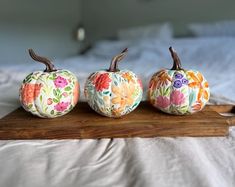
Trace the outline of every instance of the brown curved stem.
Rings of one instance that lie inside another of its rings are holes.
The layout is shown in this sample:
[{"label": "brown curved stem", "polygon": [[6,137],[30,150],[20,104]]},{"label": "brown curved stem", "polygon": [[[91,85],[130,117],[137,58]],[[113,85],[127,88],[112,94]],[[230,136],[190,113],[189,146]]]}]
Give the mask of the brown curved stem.
[{"label": "brown curved stem", "polygon": [[55,70],[54,66],[50,60],[44,57],[39,56],[36,54],[35,53],[33,50],[34,49],[29,49],[28,52],[29,50],[29,54],[33,60],[40,62],[46,65],[46,67],[45,72],[49,72],[56,71],[56,68]]},{"label": "brown curved stem", "polygon": [[173,48],[171,47],[170,46],[169,50],[173,59],[173,68],[172,66],[171,70],[183,70],[183,68],[181,66],[181,62],[177,54]]},{"label": "brown curved stem", "polygon": [[113,57],[111,62],[110,65],[109,69],[107,70],[110,72],[114,72],[119,71],[117,67],[117,63],[123,59],[126,55],[128,50],[128,48],[125,48],[121,53]]}]

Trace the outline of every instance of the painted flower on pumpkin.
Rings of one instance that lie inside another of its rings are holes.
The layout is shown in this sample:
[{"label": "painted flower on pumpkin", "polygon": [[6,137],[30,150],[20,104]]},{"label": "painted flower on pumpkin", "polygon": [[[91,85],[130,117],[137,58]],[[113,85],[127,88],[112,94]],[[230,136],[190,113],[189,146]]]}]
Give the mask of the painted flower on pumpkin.
[{"label": "painted flower on pumpkin", "polygon": [[59,103],[54,106],[54,109],[58,111],[58,112],[62,112],[67,109],[67,108],[70,104],[70,102],[61,102]]},{"label": "painted flower on pumpkin", "polygon": [[188,85],[188,82],[190,82],[186,79],[182,79],[182,84]]},{"label": "painted flower on pumpkin", "polygon": [[74,105],[78,102],[79,96],[79,85],[77,81],[74,88],[73,97],[73,105]]},{"label": "painted flower on pumpkin", "polygon": [[166,108],[170,105],[170,101],[167,97],[163,96],[158,96],[156,101],[155,105],[161,108]]},{"label": "painted flower on pumpkin", "polygon": [[53,102],[52,98],[48,98],[47,101],[47,105],[51,105]]},{"label": "painted flower on pumpkin", "polygon": [[171,93],[170,97],[170,100],[171,104],[178,105],[180,105],[184,103],[185,99],[184,94],[177,90],[175,90]]},{"label": "painted flower on pumpkin", "polygon": [[208,91],[203,88],[208,88],[209,86],[207,81],[205,81],[201,73],[198,72],[196,75],[194,72],[188,72],[189,77],[190,76],[193,81],[188,84],[189,87],[194,88],[194,87],[199,88],[198,97],[197,96],[198,103],[203,97],[206,101],[207,100],[209,99],[209,95]]},{"label": "painted flower on pumpkin", "polygon": [[109,83],[110,85],[111,80],[108,73],[102,73],[104,74],[99,74],[95,76],[93,80],[93,84],[95,84],[95,87],[97,91],[103,91],[103,89],[108,89],[109,87]]},{"label": "painted flower on pumpkin", "polygon": [[21,95],[23,103],[26,104],[32,103],[38,96],[40,92],[40,90],[42,86],[42,84],[36,84],[26,83],[28,84],[24,84],[22,88],[22,97]]},{"label": "painted flower on pumpkin", "polygon": [[172,80],[169,76],[166,71],[161,71],[156,74],[158,76],[154,76],[154,79],[151,80],[150,83],[149,88],[157,88],[157,89],[161,87],[159,86],[162,86],[167,85],[169,81],[173,81]]},{"label": "painted flower on pumpkin", "polygon": [[119,106],[118,110],[120,113],[124,110],[126,106],[131,106],[133,104],[134,100],[132,96],[135,90],[135,86],[133,84],[129,84],[125,82],[124,82],[118,86],[114,86],[112,87],[112,91],[114,95],[114,96],[111,100],[112,103],[115,104],[119,104]]},{"label": "painted flower on pumpkin", "polygon": [[63,92],[62,94],[64,97],[68,97],[68,93],[67,92]]},{"label": "painted flower on pumpkin", "polygon": [[181,88],[182,86],[182,82],[179,80],[175,80],[173,84],[174,87],[177,88]]},{"label": "painted flower on pumpkin", "polygon": [[177,73],[176,75],[175,73],[175,78],[178,79],[182,79],[183,77],[183,75],[179,73]]},{"label": "painted flower on pumpkin", "polygon": [[130,73],[126,72],[127,73],[122,74],[122,77],[128,81],[128,83],[131,82],[135,83],[133,82],[135,82],[132,75]]},{"label": "painted flower on pumpkin", "polygon": [[58,88],[64,88],[68,83],[66,79],[60,76],[58,76],[54,81],[55,86]]}]

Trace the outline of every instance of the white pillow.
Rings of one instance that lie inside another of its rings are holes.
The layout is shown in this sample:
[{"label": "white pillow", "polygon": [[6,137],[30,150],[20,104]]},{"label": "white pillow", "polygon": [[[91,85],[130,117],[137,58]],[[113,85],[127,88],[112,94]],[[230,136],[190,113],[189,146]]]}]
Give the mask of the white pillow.
[{"label": "white pillow", "polygon": [[118,39],[123,40],[133,40],[146,39],[153,38],[163,40],[168,40],[173,38],[173,31],[172,26],[168,23],[164,23],[160,24],[154,24],[145,26],[135,27],[124,29],[119,30],[118,33]]},{"label": "white pillow", "polygon": [[218,21],[220,22],[208,23],[197,23],[189,24],[188,27],[189,31],[195,36],[199,37],[222,36],[235,36],[235,21]]}]

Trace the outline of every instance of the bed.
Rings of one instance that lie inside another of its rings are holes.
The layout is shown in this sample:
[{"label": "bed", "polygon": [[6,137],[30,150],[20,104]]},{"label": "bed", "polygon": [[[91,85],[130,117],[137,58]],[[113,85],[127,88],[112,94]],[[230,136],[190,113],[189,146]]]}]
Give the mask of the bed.
[{"label": "bed", "polygon": [[[0,163],[1,167],[0,186],[8,187],[15,186],[95,186],[135,186],[139,187],[146,186],[186,186],[195,187],[202,186],[225,187],[235,186],[235,129],[230,129],[229,137],[198,138],[186,138],[148,138],[84,140],[44,140],[0,141]],[[129,50],[127,58],[120,64],[120,68],[127,68],[137,73],[142,79],[145,92],[152,74],[161,68],[172,67],[172,61],[168,50],[168,46],[173,46],[181,57],[182,65],[187,69],[191,68],[201,71],[205,76],[210,84],[211,92],[210,104],[235,104],[235,37],[231,36],[222,37],[216,36],[212,37],[178,38],[161,39],[152,37],[135,40],[124,39],[115,41],[103,40],[96,43],[91,50],[82,56],[74,56],[63,60],[55,59],[55,65],[59,68],[69,69],[77,75],[82,89],[89,73],[99,69],[104,69],[108,67],[111,57],[127,46]],[[18,89],[23,78],[29,73],[34,70],[42,69],[42,65],[30,61],[20,64],[2,65],[0,73],[0,118],[19,107],[18,94]],[[80,101],[84,101],[84,96],[82,92]],[[146,91],[143,99],[146,100]]]}]

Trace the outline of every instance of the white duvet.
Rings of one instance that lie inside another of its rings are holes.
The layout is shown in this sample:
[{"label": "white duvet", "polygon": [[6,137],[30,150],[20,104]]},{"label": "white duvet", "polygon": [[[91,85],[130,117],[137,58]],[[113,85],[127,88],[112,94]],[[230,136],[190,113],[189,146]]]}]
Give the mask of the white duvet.
[{"label": "white duvet", "polygon": [[[20,141],[0,141],[0,164],[1,168],[0,179],[0,187],[20,186],[24,187],[31,186],[105,186],[162,186],[196,186],[231,187],[235,186],[235,129],[230,129],[230,137],[204,138],[159,138],[143,139],[139,138],[129,139],[76,140],[42,140]],[[153,73],[162,68],[171,68],[172,60],[167,48],[171,45],[177,50],[185,69],[196,69],[202,72],[210,83],[212,96],[211,103],[235,103],[235,38],[202,38],[200,39],[174,39],[170,41],[147,40],[137,41],[120,41],[116,42],[104,41],[98,43],[87,55],[75,57],[64,60],[55,60],[55,65],[59,68],[68,69],[76,73],[83,87],[86,78],[90,72],[108,67],[111,57],[126,47],[129,47],[129,56],[119,64],[119,68],[127,68],[137,73],[142,79],[146,90],[148,81]],[[18,99],[18,89],[21,82],[26,75],[34,70],[42,69],[43,66],[29,60],[21,65],[1,65],[0,70],[0,118],[19,106]],[[83,93],[80,99],[84,100]]]}]

